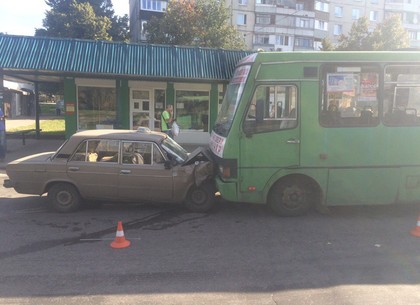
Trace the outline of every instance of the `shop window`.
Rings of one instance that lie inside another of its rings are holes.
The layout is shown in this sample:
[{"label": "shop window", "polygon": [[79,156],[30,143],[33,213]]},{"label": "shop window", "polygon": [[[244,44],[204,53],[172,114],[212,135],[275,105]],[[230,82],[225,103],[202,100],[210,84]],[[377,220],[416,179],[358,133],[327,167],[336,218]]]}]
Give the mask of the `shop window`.
[{"label": "shop window", "polygon": [[209,91],[198,91],[180,90],[176,90],[176,102],[175,117],[177,122],[181,129],[197,130],[204,131],[208,131],[208,127],[209,107]]},{"label": "shop window", "polygon": [[324,67],[324,84],[320,116],[320,122],[322,126],[329,127],[347,127],[370,126],[375,126],[379,123],[378,114],[378,107],[379,73],[377,67],[369,66],[337,66],[329,65]]},{"label": "shop window", "polygon": [[116,92],[115,88],[78,86],[78,90],[78,125],[80,130],[103,128],[112,128],[116,127],[117,120],[116,113]]}]

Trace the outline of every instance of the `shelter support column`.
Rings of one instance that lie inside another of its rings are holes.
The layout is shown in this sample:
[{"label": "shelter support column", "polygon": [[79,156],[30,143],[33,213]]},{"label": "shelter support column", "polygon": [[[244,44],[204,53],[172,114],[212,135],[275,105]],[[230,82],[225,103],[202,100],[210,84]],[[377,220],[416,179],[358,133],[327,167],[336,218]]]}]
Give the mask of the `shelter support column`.
[{"label": "shelter support column", "polygon": [[76,86],[74,78],[69,77],[64,79],[64,100],[65,134],[66,138],[68,138],[72,135],[77,132],[77,93]]},{"label": "shelter support column", "polygon": [[4,78],[3,75],[3,71],[4,70],[0,69],[0,162],[1,162],[5,159],[7,150],[6,141],[6,125],[4,107],[4,91],[3,82]]},{"label": "shelter support column", "polygon": [[116,104],[117,112],[117,124],[116,128],[121,129],[130,129],[130,95],[129,91],[128,80],[120,79],[116,81],[116,85],[117,105]]}]

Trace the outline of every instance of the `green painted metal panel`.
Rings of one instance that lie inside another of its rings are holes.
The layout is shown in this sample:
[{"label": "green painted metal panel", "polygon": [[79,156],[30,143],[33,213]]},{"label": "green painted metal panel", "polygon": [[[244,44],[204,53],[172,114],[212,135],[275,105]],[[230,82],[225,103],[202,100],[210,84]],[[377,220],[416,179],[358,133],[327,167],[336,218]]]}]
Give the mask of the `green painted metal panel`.
[{"label": "green painted metal panel", "polygon": [[6,35],[0,35],[0,68],[18,70],[35,70],[39,73],[46,72],[54,72],[60,74],[69,73],[73,75],[88,74],[96,74],[113,76],[140,77],[148,79],[153,78],[208,80],[229,80],[236,64],[240,59],[252,53],[248,51],[242,51],[161,45],[135,44],[101,41],[39,37],[33,37]]}]

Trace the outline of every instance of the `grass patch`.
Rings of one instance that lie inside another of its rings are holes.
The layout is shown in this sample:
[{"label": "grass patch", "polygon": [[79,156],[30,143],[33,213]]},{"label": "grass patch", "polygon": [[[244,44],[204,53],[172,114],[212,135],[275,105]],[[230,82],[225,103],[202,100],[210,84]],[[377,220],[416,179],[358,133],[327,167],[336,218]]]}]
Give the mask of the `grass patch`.
[{"label": "grass patch", "polygon": [[[41,135],[65,135],[65,123],[64,119],[61,119],[43,120],[41,118],[40,123]],[[35,123],[34,123],[30,125],[20,126],[16,128],[7,129],[7,132],[14,132],[31,129],[35,129]],[[7,128],[7,123],[6,126]]]}]

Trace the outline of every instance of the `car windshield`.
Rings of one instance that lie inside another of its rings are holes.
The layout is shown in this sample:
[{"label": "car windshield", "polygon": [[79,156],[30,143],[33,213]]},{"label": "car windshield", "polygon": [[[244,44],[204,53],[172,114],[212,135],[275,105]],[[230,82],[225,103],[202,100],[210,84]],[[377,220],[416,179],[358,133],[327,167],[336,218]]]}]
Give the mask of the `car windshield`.
[{"label": "car windshield", "polygon": [[57,157],[57,156],[63,147],[68,141],[68,139],[64,141],[61,145],[56,151],[50,158],[51,160]]},{"label": "car windshield", "polygon": [[244,65],[246,66],[241,66],[236,69],[233,77],[228,87],[217,119],[214,127],[214,131],[221,136],[227,136],[231,127],[233,120],[235,114],[241,97],[245,86],[245,83],[251,67],[250,65]]},{"label": "car windshield", "polygon": [[188,157],[188,152],[176,142],[174,140],[169,137],[168,137],[162,141],[161,145],[164,150],[179,163],[182,163],[186,161]]}]

